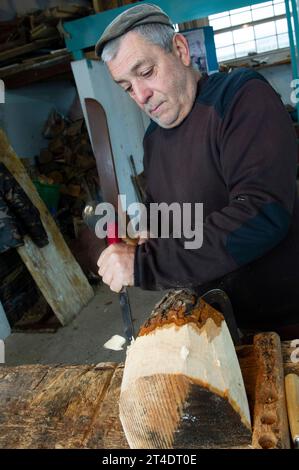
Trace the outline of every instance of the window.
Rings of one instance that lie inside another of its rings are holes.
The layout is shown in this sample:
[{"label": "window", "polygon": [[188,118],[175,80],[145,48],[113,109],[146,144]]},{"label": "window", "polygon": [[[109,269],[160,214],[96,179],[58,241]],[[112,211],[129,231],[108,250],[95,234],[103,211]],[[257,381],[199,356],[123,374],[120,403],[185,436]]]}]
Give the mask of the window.
[{"label": "window", "polygon": [[209,16],[209,24],[214,28],[215,42],[217,57],[219,62],[246,56],[251,53],[260,53],[281,48],[289,47],[289,41],[287,23],[285,9],[285,2],[282,0],[274,0],[255,5],[232,10]]}]

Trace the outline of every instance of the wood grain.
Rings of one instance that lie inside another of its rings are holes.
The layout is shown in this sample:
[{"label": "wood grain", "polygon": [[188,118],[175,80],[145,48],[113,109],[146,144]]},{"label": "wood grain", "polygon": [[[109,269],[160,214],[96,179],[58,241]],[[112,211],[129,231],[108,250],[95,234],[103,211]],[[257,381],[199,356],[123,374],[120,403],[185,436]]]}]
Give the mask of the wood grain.
[{"label": "wood grain", "polygon": [[[124,364],[104,363],[96,365],[34,366],[0,367],[0,448],[84,448],[127,449],[128,445],[119,418],[119,398]],[[261,428],[259,421],[265,409],[258,401],[255,412],[255,397],[265,389],[263,383],[256,388],[257,377],[261,377],[258,361],[252,345],[241,346],[237,351],[251,411],[251,415],[255,416],[253,432],[255,437]],[[291,363],[290,355],[294,350],[290,342],[283,342],[282,346],[284,361],[284,372],[288,373],[291,367],[293,372],[299,374],[299,363]],[[245,448],[254,448],[258,439],[255,438],[251,446],[245,446]],[[233,441],[231,447],[236,447]],[[274,424],[267,424],[270,428]],[[277,440],[276,447],[280,444]]]},{"label": "wood grain", "polygon": [[201,299],[197,299],[192,292],[183,289],[169,292],[154,309],[150,317],[142,327],[136,339],[131,345],[127,353],[120,399],[120,418],[128,441],[131,448],[222,448],[231,447],[233,441],[236,446],[251,445],[251,424],[247,397],[240,368],[233,343],[223,316]]},{"label": "wood grain", "polygon": [[275,333],[265,333],[256,335],[254,339],[254,353],[258,369],[256,378],[255,393],[254,420],[253,447],[266,449],[275,448],[285,449],[290,448],[289,432],[287,414],[284,381],[284,373],[280,342],[279,336]]}]

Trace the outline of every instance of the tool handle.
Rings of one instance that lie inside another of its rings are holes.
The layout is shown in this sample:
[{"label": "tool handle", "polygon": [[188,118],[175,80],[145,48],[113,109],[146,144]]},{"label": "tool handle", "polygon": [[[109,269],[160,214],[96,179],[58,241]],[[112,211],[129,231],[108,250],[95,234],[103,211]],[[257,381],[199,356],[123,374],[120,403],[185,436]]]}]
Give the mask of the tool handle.
[{"label": "tool handle", "polygon": [[107,225],[107,241],[109,246],[113,244],[117,244],[122,242],[122,240],[118,235],[118,224],[115,222],[109,222]]},{"label": "tool handle", "polygon": [[295,374],[291,373],[285,376],[285,384],[287,405],[288,415],[292,439],[295,445],[298,445],[299,439],[299,376]]},{"label": "tool handle", "polygon": [[138,243],[138,239],[133,239],[128,237],[120,238],[118,235],[118,226],[117,222],[109,222],[107,225],[107,241],[109,246],[113,244],[115,244],[123,242],[129,245],[136,246]]}]

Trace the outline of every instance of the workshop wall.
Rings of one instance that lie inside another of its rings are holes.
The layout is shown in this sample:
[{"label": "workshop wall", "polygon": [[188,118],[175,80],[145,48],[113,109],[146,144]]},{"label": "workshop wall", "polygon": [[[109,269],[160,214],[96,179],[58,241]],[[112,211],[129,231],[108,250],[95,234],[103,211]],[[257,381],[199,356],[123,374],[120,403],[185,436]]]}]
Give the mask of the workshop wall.
[{"label": "workshop wall", "polygon": [[46,121],[50,113],[53,108],[64,115],[67,115],[76,95],[76,88],[68,81],[55,81],[51,82],[45,82],[13,90],[6,90],[6,100],[5,105],[0,105],[0,126],[7,133],[9,141],[18,155],[23,158],[31,158],[39,154],[41,147],[48,144],[42,137],[42,132]]}]

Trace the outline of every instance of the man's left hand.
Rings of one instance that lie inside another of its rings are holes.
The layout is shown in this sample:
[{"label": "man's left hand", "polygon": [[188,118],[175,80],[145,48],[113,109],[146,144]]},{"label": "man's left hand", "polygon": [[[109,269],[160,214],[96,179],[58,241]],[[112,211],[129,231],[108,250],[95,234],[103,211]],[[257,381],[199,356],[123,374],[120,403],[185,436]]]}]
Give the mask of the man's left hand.
[{"label": "man's left hand", "polygon": [[113,292],[120,292],[123,286],[130,286],[134,285],[134,268],[135,246],[128,245],[124,243],[118,243],[110,246],[103,251],[98,261],[99,270],[98,272],[101,277],[102,275],[103,282],[108,285]]}]

